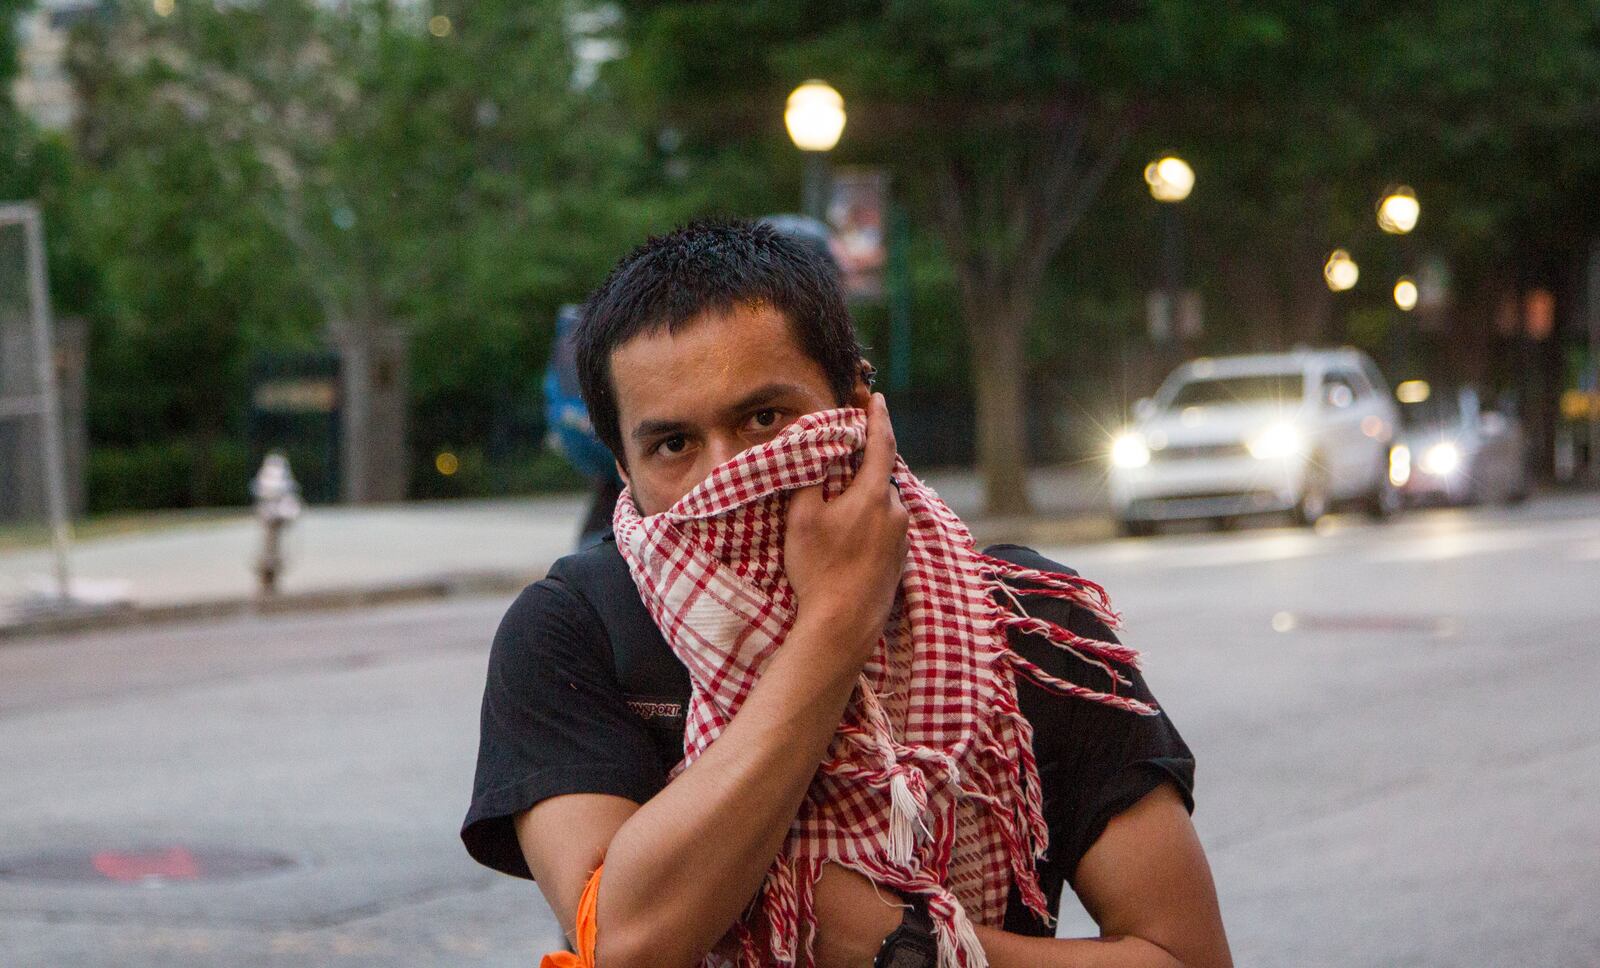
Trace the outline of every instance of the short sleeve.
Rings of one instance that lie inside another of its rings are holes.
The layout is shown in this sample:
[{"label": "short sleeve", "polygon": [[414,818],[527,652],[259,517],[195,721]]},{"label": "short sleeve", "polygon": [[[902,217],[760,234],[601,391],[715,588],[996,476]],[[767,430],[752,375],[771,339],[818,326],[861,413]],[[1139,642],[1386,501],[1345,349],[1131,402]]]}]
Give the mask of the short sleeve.
[{"label": "short sleeve", "polygon": [[559,579],[548,578],[525,589],[504,616],[492,644],[481,710],[479,751],[471,803],[460,834],[467,850],[480,863],[513,876],[531,877],[515,835],[513,817],[549,797],[577,793],[611,794],[642,803],[657,793],[667,780],[645,725],[624,703],[602,624],[590,605]]},{"label": "short sleeve", "polygon": [[[1048,691],[1018,676],[1019,705],[1035,730],[1034,746],[1045,797],[1045,812],[1052,839],[1043,874],[1053,895],[1061,881],[1071,882],[1080,860],[1100,837],[1109,821],[1163,783],[1170,783],[1192,813],[1195,760],[1167,713],[1145,716]],[[1037,636],[1014,635],[1013,646],[1054,676],[1100,691],[1109,691],[1112,684],[1106,673]],[[1023,597],[1029,612],[1088,638],[1116,643],[1115,635],[1089,611],[1058,599]],[[1030,550],[1013,546],[996,546],[987,553],[1038,570],[1072,573],[1069,569]],[[1118,667],[1132,684],[1116,690],[1160,707],[1139,670]]]}]

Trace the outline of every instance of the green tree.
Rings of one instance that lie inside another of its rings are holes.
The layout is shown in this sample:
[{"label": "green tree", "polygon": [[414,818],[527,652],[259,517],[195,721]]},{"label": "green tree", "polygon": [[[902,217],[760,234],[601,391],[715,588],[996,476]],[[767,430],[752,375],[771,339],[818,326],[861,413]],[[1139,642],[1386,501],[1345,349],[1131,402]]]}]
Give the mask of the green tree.
[{"label": "green tree", "polygon": [[[1553,243],[1590,231],[1556,223],[1594,166],[1585,148],[1595,95],[1595,18],[1592,5],[1574,0],[1536,7],[1525,3],[1354,5],[1273,0],[1243,6],[1170,0],[1112,4],[957,0],[881,3],[724,2],[624,3],[631,54],[619,71],[642,111],[755,164],[793,171],[795,152],[784,154],[778,112],[788,88],[810,76],[825,77],[844,93],[851,118],[840,158],[889,164],[921,224],[936,229],[960,296],[978,413],[978,450],[992,512],[1027,508],[1023,458],[1029,333],[1060,280],[1084,277],[1077,264],[1100,266],[1120,283],[1125,308],[1142,285],[1154,203],[1136,204],[1138,171],[1160,150],[1178,148],[1200,172],[1200,185],[1183,208],[1197,242],[1193,272],[1214,294],[1212,317],[1225,344],[1271,346],[1343,336],[1318,269],[1329,247],[1354,237],[1371,246],[1375,270],[1426,243],[1465,265],[1482,264],[1532,232]],[[1377,246],[1371,208],[1386,183],[1410,181],[1426,194],[1427,229],[1405,249]],[[1101,194],[1110,182],[1121,200],[1107,209]]]},{"label": "green tree", "polygon": [[[571,6],[560,2],[444,4],[431,10],[375,0],[332,7],[307,0],[265,0],[256,4],[180,4],[170,17],[158,17],[146,4],[127,2],[83,29],[74,47],[72,68],[85,106],[77,135],[83,193],[81,232],[95,241],[109,331],[149,338],[101,340],[105,355],[132,357],[118,388],[102,399],[145,394],[144,412],[165,405],[172,433],[191,420],[219,426],[242,412],[243,362],[261,346],[306,345],[327,336],[354,341],[393,325],[411,333],[419,450],[430,468],[433,446],[482,446],[494,426],[537,426],[537,386],[557,305],[583,297],[626,243],[674,214],[654,191],[639,141],[618,117],[604,87],[575,85]],[[157,358],[186,363],[200,373],[188,382]]]},{"label": "green tree", "polygon": [[921,223],[935,228],[952,268],[971,356],[977,415],[977,449],[990,512],[1015,513],[1028,510],[1024,416],[1027,409],[1028,333],[1053,263],[1093,206],[1108,178],[1126,167],[1128,144],[1157,103],[1244,63],[1255,48],[1278,41],[1269,22],[1195,3],[1128,4],[1106,9],[1060,3],[944,0],[929,3],[829,4],[716,2],[628,4],[633,89],[650,95],[664,114],[711,137],[776,139],[778,109],[789,87],[810,76],[826,77],[845,94],[851,120],[842,156],[889,163]]}]

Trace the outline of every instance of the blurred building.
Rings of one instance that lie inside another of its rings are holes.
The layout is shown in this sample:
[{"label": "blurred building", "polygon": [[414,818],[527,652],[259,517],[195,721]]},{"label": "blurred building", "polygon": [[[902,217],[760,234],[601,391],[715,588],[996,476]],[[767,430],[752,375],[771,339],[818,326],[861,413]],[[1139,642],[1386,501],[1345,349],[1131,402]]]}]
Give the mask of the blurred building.
[{"label": "blurred building", "polygon": [[18,107],[44,129],[59,130],[68,128],[76,118],[77,101],[64,63],[69,31],[74,23],[99,14],[99,4],[83,0],[40,0],[36,8],[17,19],[19,70],[13,85],[13,96]]}]

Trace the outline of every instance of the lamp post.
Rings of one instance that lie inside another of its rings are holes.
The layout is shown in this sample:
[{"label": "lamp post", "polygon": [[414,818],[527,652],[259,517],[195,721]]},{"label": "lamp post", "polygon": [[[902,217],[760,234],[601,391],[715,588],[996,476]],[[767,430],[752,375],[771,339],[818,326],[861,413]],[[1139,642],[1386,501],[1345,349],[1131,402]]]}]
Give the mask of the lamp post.
[{"label": "lamp post", "polygon": [[1396,282],[1393,292],[1394,301],[1399,309],[1405,312],[1409,312],[1415,308],[1419,299],[1419,290],[1416,282],[1407,276],[1403,276]]},{"label": "lamp post", "polygon": [[1191,194],[1195,179],[1194,171],[1184,160],[1172,154],[1167,154],[1147,164],[1144,177],[1153,198],[1159,203],[1162,236],[1161,249],[1160,292],[1149,314],[1151,334],[1158,342],[1176,350],[1184,334],[1179,326],[1183,271],[1183,227],[1177,206]]},{"label": "lamp post", "polygon": [[1377,206],[1377,221],[1380,228],[1387,233],[1397,235],[1407,234],[1414,229],[1420,216],[1420,204],[1413,189],[1403,184],[1387,190]]},{"label": "lamp post", "polygon": [[1355,286],[1359,278],[1359,267],[1347,250],[1340,248],[1332,251],[1325,262],[1323,270],[1325,281],[1331,291],[1336,292],[1347,291]]},{"label": "lamp post", "polygon": [[846,122],[843,99],[837,90],[821,80],[810,80],[796,88],[788,97],[785,112],[785,123],[790,137],[806,157],[802,207],[804,214],[825,222],[829,176],[825,155],[838,144]]}]

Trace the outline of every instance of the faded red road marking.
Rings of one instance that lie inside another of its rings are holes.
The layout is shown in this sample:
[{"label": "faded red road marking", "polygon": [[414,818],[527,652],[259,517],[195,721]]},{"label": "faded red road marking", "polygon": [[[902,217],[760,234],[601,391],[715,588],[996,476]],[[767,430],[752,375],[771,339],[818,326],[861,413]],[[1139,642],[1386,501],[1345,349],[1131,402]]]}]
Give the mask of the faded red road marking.
[{"label": "faded red road marking", "polygon": [[164,880],[193,880],[201,877],[201,868],[195,856],[185,847],[174,847],[154,851],[138,852],[103,851],[92,854],[91,862],[96,872],[109,879],[121,882],[134,882],[156,878]]}]

